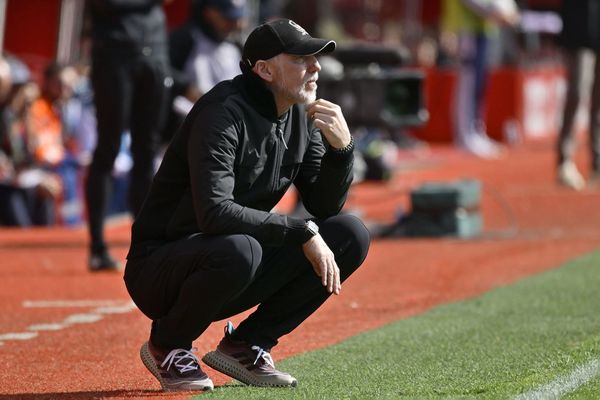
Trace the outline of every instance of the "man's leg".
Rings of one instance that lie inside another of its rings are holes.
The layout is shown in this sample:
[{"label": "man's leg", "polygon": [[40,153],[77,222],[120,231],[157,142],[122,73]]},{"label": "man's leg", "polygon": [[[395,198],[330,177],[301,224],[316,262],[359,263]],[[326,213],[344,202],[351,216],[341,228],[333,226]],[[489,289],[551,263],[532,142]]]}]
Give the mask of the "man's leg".
[{"label": "man's leg", "polygon": [[168,91],[165,85],[166,72],[168,67],[166,60],[149,58],[139,63],[135,70],[135,90],[133,96],[131,124],[131,152],[133,160],[133,165],[130,175],[130,186],[128,192],[128,206],[134,216],[139,212],[151,185],[154,173],[154,163],[159,143],[160,135],[167,106],[166,102]]},{"label": "man's leg", "polygon": [[224,305],[229,302],[243,290],[253,279],[261,259],[262,251],[257,241],[248,235],[234,235],[212,236],[200,234],[162,246],[145,258],[128,261],[125,276],[126,285],[133,300],[143,313],[154,321],[150,340],[157,346],[165,349],[182,348],[189,349],[194,341],[213,321]]},{"label": "man's leg", "polygon": [[558,163],[557,167],[558,177],[558,182],[563,185],[573,189],[580,190],[585,186],[585,182],[577,168],[574,161],[574,157],[576,146],[576,135],[574,131],[575,120],[582,95],[581,89],[582,77],[584,76],[585,60],[584,52],[576,49],[564,50],[565,63],[567,68],[567,90],[563,112],[563,120],[560,129],[557,143]]},{"label": "man's leg", "polygon": [[[239,325],[234,334],[234,338],[268,350],[277,344],[279,338],[291,332],[320,307],[331,294],[323,285],[303,253],[301,246],[287,246],[280,248],[263,248],[263,262],[259,268],[256,278],[242,295],[227,305],[216,319],[222,319],[240,312],[260,303],[258,309]],[[359,219],[349,215],[339,215],[317,223],[320,227],[320,234],[333,252],[340,271],[342,281],[346,280],[363,262],[366,257],[370,241],[369,232]]]},{"label": "man's leg", "polygon": [[[241,295],[225,306],[216,319],[222,319],[238,313],[259,303],[258,309],[245,320],[236,331],[229,323],[224,336],[216,350],[207,354],[202,358],[206,364],[244,383],[259,386],[296,386],[297,380],[289,374],[277,370],[269,353],[280,337],[290,332],[321,306],[324,301],[331,295],[323,285],[303,253],[300,245],[263,249],[263,262],[260,266],[255,279]],[[342,281],[348,278],[364,261],[369,247],[369,233],[362,223],[354,217],[345,215],[335,217],[319,222],[321,235],[333,252],[340,271]]]},{"label": "man's leg", "polygon": [[90,270],[112,269],[116,267],[115,262],[108,255],[104,235],[104,220],[111,193],[112,185],[111,176],[114,162],[117,156],[120,146],[122,134],[125,128],[127,116],[130,110],[131,88],[128,72],[128,61],[125,56],[122,60],[112,53],[96,49],[93,54],[93,61],[91,78],[94,91],[94,97],[97,119],[97,142],[85,184],[86,201],[88,213],[88,225],[91,242]]},{"label": "man's leg", "polygon": [[590,99],[590,125],[589,129],[590,133],[591,169],[590,177],[593,184],[596,185],[600,184],[600,58],[600,52],[594,52],[594,72],[592,88]]},{"label": "man's leg", "polygon": [[581,80],[583,75],[584,63],[584,56],[582,51],[578,50],[565,50],[563,55],[567,69],[567,90],[563,112],[563,117],[558,140],[558,164],[560,165],[566,162],[572,161],[575,147],[575,136],[573,132],[575,118],[582,94],[581,91]]},{"label": "man's leg", "polygon": [[212,389],[213,383],[200,367],[197,357],[190,351],[192,343],[208,326],[222,306],[240,293],[251,281],[260,262],[262,251],[257,241],[246,235],[208,236],[199,234],[161,247],[146,257],[128,261],[125,273],[125,280],[130,295],[139,308],[153,320],[150,340],[142,345],[140,355],[146,367],[157,378],[164,390],[197,390]]}]

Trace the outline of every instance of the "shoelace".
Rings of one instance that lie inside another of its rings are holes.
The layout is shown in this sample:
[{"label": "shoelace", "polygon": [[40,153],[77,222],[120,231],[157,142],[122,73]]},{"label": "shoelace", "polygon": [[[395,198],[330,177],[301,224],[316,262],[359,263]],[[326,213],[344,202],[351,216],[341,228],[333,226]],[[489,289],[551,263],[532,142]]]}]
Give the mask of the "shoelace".
[{"label": "shoelace", "polygon": [[[174,364],[175,368],[181,373],[189,371],[196,370],[199,368],[199,360],[193,352],[197,350],[196,348],[192,348],[191,351],[186,350],[182,349],[175,349],[168,353],[168,354],[160,366],[163,367],[168,363],[167,370]],[[185,360],[189,360],[189,362],[185,363]]]},{"label": "shoelace", "polygon": [[253,346],[250,348],[258,353],[256,358],[253,364],[256,365],[259,359],[261,358],[269,365],[273,368],[275,368],[274,362],[269,352],[265,351],[265,350],[258,346]]}]

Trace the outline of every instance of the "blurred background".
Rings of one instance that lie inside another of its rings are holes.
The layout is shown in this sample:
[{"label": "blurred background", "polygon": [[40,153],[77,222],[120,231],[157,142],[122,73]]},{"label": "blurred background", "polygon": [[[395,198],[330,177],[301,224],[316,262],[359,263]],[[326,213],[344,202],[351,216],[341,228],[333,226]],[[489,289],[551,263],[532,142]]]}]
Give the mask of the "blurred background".
[{"label": "blurred background", "polygon": [[[476,2],[456,0],[255,0],[241,1],[167,0],[163,4],[170,36],[172,79],[165,79],[165,84],[171,91],[169,114],[161,137],[166,144],[193,102],[209,88],[180,77],[186,70],[186,58],[173,50],[183,43],[178,35],[186,27],[206,18],[200,9],[207,5],[224,12],[231,4],[243,7],[243,12],[228,20],[219,39],[240,48],[247,34],[258,24],[277,17],[292,18],[313,35],[335,39],[339,43],[337,52],[320,60],[323,68],[319,82],[319,95],[341,104],[359,146],[356,180],[387,181],[394,173],[394,165],[403,152],[426,152],[431,146],[452,146],[476,157],[499,158],[505,151],[526,141],[556,136],[560,128],[566,89],[564,60],[558,42],[562,28],[559,0],[482,1],[485,7],[493,5],[502,18],[471,12],[483,19],[476,23],[457,13],[457,5]],[[0,73],[0,102],[3,112],[10,111],[3,119],[2,147],[4,154],[2,181],[27,191],[28,216],[18,219],[0,215],[0,225],[57,225],[78,226],[86,220],[81,186],[96,142],[93,95],[89,82],[91,45],[89,3],[84,0],[0,0],[0,49],[3,57]],[[127,211],[125,198],[131,161],[126,130],[121,151],[114,167],[114,188],[109,213],[118,214]],[[476,33],[475,47],[480,45],[479,37],[485,36],[485,52],[465,53],[462,35],[465,24]],[[475,98],[463,101],[465,65],[475,62]],[[52,110],[32,115],[36,99],[45,94],[51,98]],[[475,110],[462,127],[454,114],[457,105]],[[465,126],[476,133],[475,140],[456,132]],[[587,116],[581,112],[576,119],[577,126],[584,130]],[[12,201],[6,191],[0,189],[0,202]],[[479,80],[479,70],[485,71],[485,86]],[[15,141],[7,131],[26,139]],[[29,153],[19,160],[18,151]],[[477,64],[479,55],[486,59]]]}]

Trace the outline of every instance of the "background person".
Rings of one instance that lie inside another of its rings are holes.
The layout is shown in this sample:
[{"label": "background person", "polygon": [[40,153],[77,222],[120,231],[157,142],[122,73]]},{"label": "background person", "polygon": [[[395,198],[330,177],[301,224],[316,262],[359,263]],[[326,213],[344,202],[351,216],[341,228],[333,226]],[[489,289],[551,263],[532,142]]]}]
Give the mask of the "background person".
[{"label": "background person", "polygon": [[171,94],[171,108],[163,137],[164,141],[168,142],[195,101],[221,81],[234,78],[239,72],[240,46],[235,40],[247,23],[246,19],[248,11],[246,0],[192,0],[191,15],[185,24],[171,32],[169,36],[169,54],[174,84]]},{"label": "background person", "polygon": [[13,60],[11,64],[5,58],[0,58],[0,225],[26,227],[34,225],[45,226],[55,224],[56,203],[62,192],[62,186],[61,179],[56,175],[47,171],[37,163],[30,149],[26,126],[27,115],[32,104],[39,95],[39,88],[30,81],[30,76],[24,65]]},{"label": "background person", "polygon": [[74,85],[77,75],[74,68],[57,62],[50,62],[45,69],[41,91],[41,95],[32,103],[27,115],[28,144],[32,151],[37,164],[60,177],[62,184],[60,215],[61,223],[68,225],[77,225],[81,220],[80,191],[80,167],[77,155],[79,146],[77,136],[68,122],[71,119],[68,112],[77,101],[74,97]]},{"label": "background person", "polygon": [[457,48],[460,65],[454,95],[453,110],[454,140],[458,146],[475,155],[487,158],[500,156],[501,151],[500,146],[487,135],[484,119],[484,99],[489,67],[488,52],[490,38],[497,33],[496,29],[498,24],[513,26],[519,21],[519,14],[514,0],[445,0],[443,4],[442,21],[444,31],[456,33],[458,42]]},{"label": "background person", "polygon": [[[211,323],[260,305],[235,331],[230,323],[218,348],[203,358],[207,364],[247,384],[263,386],[294,386],[297,379],[276,369],[270,354],[280,337],[294,330],[333,293],[340,294],[341,284],[364,262],[369,244],[369,232],[358,219],[350,215],[338,215],[344,204],[352,179],[354,142],[339,107],[323,99],[315,100],[320,65],[315,57],[316,53],[333,51],[336,42],[313,38],[294,22],[284,18],[255,28],[245,43],[241,65],[244,74],[219,84],[198,101],[169,145],[148,197],[132,228],[132,241],[125,273],[125,283],[134,302],[153,321],[149,341],[141,347],[141,359],[165,389],[210,389],[213,385],[190,350],[193,343]],[[308,210],[316,217],[316,222],[270,212],[292,184],[296,186]]]},{"label": "background person", "polygon": [[[562,1],[560,12],[563,22],[563,29],[559,37],[559,42],[563,50],[563,55],[567,73],[567,90],[563,113],[562,125],[560,129],[557,145],[558,163],[557,168],[558,182],[565,186],[579,191],[585,187],[585,180],[575,165],[574,158],[576,146],[576,136],[574,132],[574,122],[582,98],[588,93],[586,89],[591,89],[590,98],[589,121],[589,147],[591,159],[590,183],[595,186],[600,185],[600,64],[597,59],[600,52],[600,31],[597,26],[600,19],[600,0],[584,0],[575,2],[571,1]],[[591,87],[583,88],[586,64],[585,53],[592,51],[594,58],[592,79],[590,81]]]},{"label": "background person", "polygon": [[119,152],[122,134],[129,128],[131,136],[131,152],[133,159],[128,197],[130,211],[135,215],[140,209],[152,181],[155,157],[159,141],[159,134],[165,110],[168,91],[171,80],[168,76],[168,62],[166,22],[161,0],[91,0],[89,4],[92,26],[92,67],[91,76],[97,119],[97,143],[89,169],[86,184],[86,202],[89,216],[90,252],[89,267],[90,271],[114,270],[119,268],[118,264],[109,254],[104,235],[104,220],[110,197],[113,165]]}]

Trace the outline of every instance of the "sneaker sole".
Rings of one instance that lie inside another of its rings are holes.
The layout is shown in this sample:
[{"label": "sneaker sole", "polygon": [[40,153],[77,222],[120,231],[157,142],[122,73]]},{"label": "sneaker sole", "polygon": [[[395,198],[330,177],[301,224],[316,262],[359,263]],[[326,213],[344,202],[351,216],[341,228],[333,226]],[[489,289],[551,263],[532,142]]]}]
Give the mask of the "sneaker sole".
[{"label": "sneaker sole", "polygon": [[192,381],[168,382],[162,377],[157,367],[154,359],[149,350],[147,342],[142,345],[140,352],[140,356],[143,363],[159,382],[164,392],[165,391],[181,391],[200,390],[205,391],[214,389],[213,381],[209,378]]},{"label": "sneaker sole", "polygon": [[265,387],[296,387],[298,382],[294,379],[291,383],[281,383],[265,382],[258,379],[255,375],[239,364],[238,361],[218,351],[214,351],[206,354],[202,359],[203,362],[212,368],[245,384],[254,386]]}]

